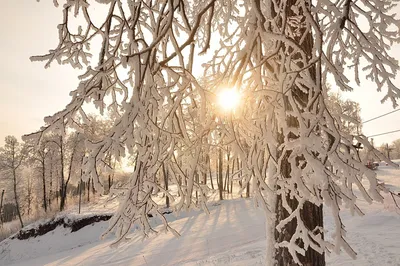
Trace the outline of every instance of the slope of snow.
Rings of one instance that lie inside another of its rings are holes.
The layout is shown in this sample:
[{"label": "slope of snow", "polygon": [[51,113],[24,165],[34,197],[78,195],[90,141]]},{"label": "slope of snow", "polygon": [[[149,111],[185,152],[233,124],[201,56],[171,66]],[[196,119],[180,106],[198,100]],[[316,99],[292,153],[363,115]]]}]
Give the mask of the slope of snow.
[{"label": "slope of snow", "polygon": [[[222,202],[219,206],[210,206],[211,215],[198,211],[182,213],[177,217],[173,215],[167,215],[172,227],[182,235],[179,239],[170,234],[162,234],[143,240],[134,235],[129,242],[122,244],[116,248],[111,248],[112,238],[99,241],[99,236],[106,228],[108,222],[100,222],[72,233],[63,228],[59,228],[43,236],[23,241],[9,239],[0,243],[0,265],[144,265],[263,265],[265,258],[265,219],[262,211],[254,207],[251,200],[237,199]],[[342,266],[353,265],[363,266],[368,265],[400,265],[400,218],[390,197],[386,197],[384,205],[378,204],[369,205],[361,200],[360,205],[367,215],[360,217],[353,217],[348,213],[344,213],[343,217],[348,233],[348,241],[358,254],[357,260],[352,260],[345,252],[339,255],[331,254],[327,256],[328,265]],[[381,166],[378,171],[379,179],[390,185],[394,191],[400,192],[400,170],[385,166]],[[328,236],[333,230],[333,220],[327,215],[325,219],[325,224]]]},{"label": "slope of snow", "polygon": [[[130,242],[121,245],[117,248],[110,248],[113,239],[98,241],[99,236],[106,228],[108,222],[101,222],[72,233],[68,233],[61,227],[49,234],[26,241],[14,240],[8,241],[8,255],[2,258],[0,262],[11,263],[18,265],[155,265],[183,265],[209,256],[255,243],[262,243],[265,239],[265,227],[262,210],[253,208],[251,200],[233,200],[219,206],[211,206],[211,216],[194,211],[185,216],[184,212],[178,220],[170,222],[172,227],[180,232],[182,236],[178,239],[171,234],[162,234],[143,240],[137,236],[133,237]],[[167,217],[172,221],[175,217]],[[261,262],[263,258],[257,258]]]}]

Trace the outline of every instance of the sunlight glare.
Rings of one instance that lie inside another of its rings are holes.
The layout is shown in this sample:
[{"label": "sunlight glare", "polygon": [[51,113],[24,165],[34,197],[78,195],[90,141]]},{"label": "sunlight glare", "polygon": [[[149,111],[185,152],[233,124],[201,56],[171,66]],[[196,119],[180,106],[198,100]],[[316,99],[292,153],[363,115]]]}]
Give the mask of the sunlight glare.
[{"label": "sunlight glare", "polygon": [[225,89],[220,92],[218,96],[218,102],[221,108],[226,111],[231,111],[235,109],[238,105],[240,101],[240,95],[238,91],[232,88],[230,89]]},{"label": "sunlight glare", "polygon": [[134,172],[135,168],[133,164],[132,166],[131,160],[127,157],[123,157],[122,159],[121,157],[120,167],[121,167],[120,171],[124,173],[130,173]]}]

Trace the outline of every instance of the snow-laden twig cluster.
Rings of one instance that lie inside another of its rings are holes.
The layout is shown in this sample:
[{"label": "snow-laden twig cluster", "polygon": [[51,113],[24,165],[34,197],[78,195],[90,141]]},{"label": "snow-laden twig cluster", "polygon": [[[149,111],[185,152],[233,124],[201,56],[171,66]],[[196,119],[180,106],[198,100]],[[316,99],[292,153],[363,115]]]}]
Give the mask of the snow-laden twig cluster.
[{"label": "snow-laden twig cluster", "polygon": [[[155,3],[150,1],[66,1],[63,7],[63,23],[59,25],[59,46],[46,55],[33,57],[32,60],[47,61],[46,67],[54,60],[76,67],[89,64],[87,71],[80,77],[81,82],[78,88],[71,93],[72,100],[65,109],[46,119],[46,127],[30,137],[41,137],[44,133],[57,130],[64,134],[67,127],[72,127],[76,130],[82,130],[79,123],[88,120],[84,106],[84,102],[93,102],[102,114],[106,111],[115,113],[117,118],[113,127],[105,138],[97,141],[87,141],[86,147],[89,152],[84,161],[84,170],[86,178],[91,177],[97,190],[101,190],[102,186],[99,177],[99,169],[106,167],[106,158],[110,156],[119,159],[125,156],[126,151],[135,158],[135,170],[125,188],[117,190],[123,199],[112,221],[108,232],[115,231],[118,238],[116,242],[123,240],[135,223],[140,227],[140,231],[146,235],[153,231],[149,221],[149,215],[162,217],[166,230],[174,231],[168,225],[152,196],[163,190],[157,179],[163,166],[173,180],[181,184],[175,208],[180,209],[198,205],[206,209],[204,188],[196,178],[200,157],[211,120],[199,111],[205,103],[203,90],[192,75],[193,57],[187,55],[193,52],[194,47],[193,42],[204,15],[212,9],[214,1],[210,1],[198,12],[192,14],[190,21],[186,14],[185,2],[168,0]],[[92,4],[103,9],[104,13],[96,13],[90,10]],[[79,21],[79,27],[74,28],[72,21]],[[192,197],[193,192],[199,195],[196,201]],[[175,154],[178,146],[181,154]],[[103,19],[98,25],[94,22]]]}]

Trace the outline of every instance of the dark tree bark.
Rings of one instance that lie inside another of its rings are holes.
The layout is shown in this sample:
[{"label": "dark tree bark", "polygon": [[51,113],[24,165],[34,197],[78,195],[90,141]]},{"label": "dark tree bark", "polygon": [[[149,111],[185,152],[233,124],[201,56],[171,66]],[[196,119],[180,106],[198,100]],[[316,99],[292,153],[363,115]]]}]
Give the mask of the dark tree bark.
[{"label": "dark tree bark", "polygon": [[[82,182],[83,173],[83,169],[81,166],[80,175],[80,181],[78,187],[79,185],[79,208],[78,213],[80,214],[81,209],[82,195],[82,188],[83,180]],[[81,165],[82,167],[83,163],[85,157],[83,156],[82,156],[81,161]]]},{"label": "dark tree bark", "polygon": [[89,177],[87,184],[87,201],[90,202],[90,180],[91,180]]},{"label": "dark tree bark", "polygon": [[65,182],[64,163],[64,151],[63,138],[61,135],[59,138],[60,159],[60,163],[61,167],[60,172],[60,186],[59,190],[60,202],[60,211],[63,211],[65,206],[64,190],[65,191],[66,191]]},{"label": "dark tree bark", "polygon": [[[198,185],[199,183],[199,176],[200,178],[198,171],[197,170],[194,174],[195,176],[195,181]],[[198,202],[198,191],[196,190],[195,194],[196,200],[196,205]]]},{"label": "dark tree bark", "polygon": [[[169,181],[167,170],[166,171],[165,166],[166,165],[162,164],[163,177],[164,177],[165,190],[168,191],[168,181]],[[167,194],[166,196],[166,207],[169,208],[170,206],[169,198]]]},{"label": "dark tree bark", "polygon": [[3,188],[0,201],[0,223],[3,224],[3,217],[2,212],[3,202],[5,190]]},{"label": "dark tree bark", "polygon": [[50,174],[49,187],[48,204],[49,209],[51,210],[51,204],[53,193],[52,189],[53,185],[53,161],[51,156],[50,161]]},{"label": "dark tree bark", "polygon": [[31,213],[32,197],[32,188],[33,190],[32,186],[31,179],[28,179],[27,182],[27,211],[28,217]]},{"label": "dark tree bark", "polygon": [[13,172],[13,187],[15,203],[18,217],[20,222],[21,228],[25,227],[24,226],[21,215],[19,203],[17,189],[17,181],[16,174],[16,170],[14,167]]},{"label": "dark tree bark", "polygon": [[[233,178],[231,175],[230,180],[230,190],[232,194],[233,192]],[[232,169],[231,171],[233,175],[235,172],[234,173],[235,169],[235,160],[233,160],[232,165]]]},{"label": "dark tree bark", "polygon": [[111,174],[109,174],[108,177],[108,188],[109,194],[111,189],[112,183],[111,178]]},{"label": "dark tree bark", "polygon": [[212,175],[211,164],[211,159],[209,155],[207,155],[208,162],[209,174],[211,186],[212,189],[214,189],[213,179]]},{"label": "dark tree bark", "polygon": [[[323,228],[323,207],[315,205],[307,201],[303,206],[300,212],[300,216],[308,230],[312,231],[318,227]],[[324,253],[321,254],[309,247],[306,251],[305,256],[299,255],[300,262],[305,266],[325,266],[325,260]],[[275,229],[275,239],[277,242],[288,241],[291,239],[296,230],[298,221],[294,219],[279,232]],[[278,266],[291,266],[296,264],[286,248],[278,248],[275,254],[275,258]],[[278,194],[276,205],[276,225],[281,221],[287,218],[289,214],[284,208],[282,204],[282,196]],[[295,41],[303,48],[303,51],[311,57],[313,45],[313,38],[311,32],[310,32],[303,42],[302,44],[298,36]],[[291,151],[287,151],[281,165],[281,172],[284,178],[291,178],[291,167],[288,159]],[[294,86],[290,89],[294,91],[293,95],[296,95],[296,102],[303,103],[308,103],[308,94]],[[292,7],[296,2],[298,0],[287,0],[285,12],[287,17],[298,17],[298,15],[293,12]],[[298,206],[298,202],[295,198],[291,198],[287,194],[286,199],[289,206],[294,209]],[[288,127],[298,127],[298,121],[293,117],[288,115],[287,120]],[[315,79],[316,73],[315,67],[311,67],[306,71],[310,71],[310,75]],[[289,112],[290,110],[290,106],[286,101],[285,106]],[[283,143],[283,136],[281,136],[281,142]],[[303,243],[299,243],[301,247]],[[294,138],[296,136],[290,136]]]},{"label": "dark tree bark", "polygon": [[223,200],[223,172],[222,174],[223,168],[223,162],[222,151],[219,147],[218,152],[218,160],[217,158],[218,164],[218,181],[219,195],[219,199],[222,200]]},{"label": "dark tree bark", "polygon": [[45,169],[45,159],[44,157],[41,163],[42,172],[43,194],[43,207],[45,211],[46,213],[47,211],[47,203],[46,190],[46,186]]},{"label": "dark tree bark", "polygon": [[92,193],[93,199],[95,197],[96,189],[95,190],[93,179],[92,182]]},{"label": "dark tree bark", "polygon": [[[322,206],[317,206],[307,201],[305,203],[301,212],[301,217],[306,227],[311,230],[319,227],[323,228],[323,210]],[[325,259],[324,254],[321,254],[311,248],[307,248],[305,256],[298,255],[303,266],[325,266]],[[278,242],[289,241],[295,232],[297,225],[297,220],[295,218],[284,227],[281,232],[275,231],[275,240]],[[277,262],[277,265],[287,266],[298,265],[293,260],[293,259],[286,248],[278,248],[276,251],[275,258]],[[276,205],[276,226],[281,221],[287,218],[289,214],[283,207],[282,202],[282,198],[279,194]],[[292,199],[288,196],[286,200],[289,206],[293,209],[297,208],[298,204],[297,199]],[[285,161],[285,165],[282,167],[286,174],[290,174],[290,167]]]},{"label": "dark tree bark", "polygon": [[75,140],[75,141],[72,148],[69,165],[68,170],[68,175],[66,180],[65,181],[64,166],[65,161],[64,156],[64,146],[62,137],[60,137],[60,144],[61,142],[60,149],[62,163],[61,166],[62,171],[61,178],[60,202],[60,211],[64,210],[65,206],[66,206],[67,194],[68,185],[71,179],[72,175],[72,171],[75,157],[76,157],[78,147],[79,143],[79,140]]},{"label": "dark tree bark", "polygon": [[79,197],[78,210],[79,215],[81,211],[82,192],[82,179],[81,177],[79,184]]}]

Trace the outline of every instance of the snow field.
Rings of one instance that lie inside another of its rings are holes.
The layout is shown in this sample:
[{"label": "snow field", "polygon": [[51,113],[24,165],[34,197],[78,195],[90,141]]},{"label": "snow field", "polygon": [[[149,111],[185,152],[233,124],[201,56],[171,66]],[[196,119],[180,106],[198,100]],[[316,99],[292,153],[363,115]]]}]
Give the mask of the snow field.
[{"label": "snow field", "polygon": [[[187,213],[183,212],[176,216],[172,214],[167,215],[170,225],[180,233],[181,237],[177,238],[169,233],[161,233],[144,240],[137,235],[133,235],[130,241],[122,244],[116,248],[111,248],[112,238],[100,240],[99,236],[107,229],[108,222],[101,222],[85,227],[77,232],[71,233],[67,229],[59,228],[45,235],[24,241],[8,239],[0,243],[0,265],[147,265],[263,265],[265,258],[265,218],[261,209],[255,208],[252,199],[236,199],[224,201],[220,204],[209,204],[211,214],[207,216],[204,212],[193,210]],[[348,242],[358,254],[357,260],[353,260],[345,253],[327,255],[327,264],[334,266],[345,266],[349,265],[360,266],[396,266],[400,265],[400,218],[389,194],[384,204],[374,203],[370,205],[361,199],[359,205],[366,215],[362,217],[351,216],[349,212],[344,212],[342,217],[346,226]],[[400,192],[400,171],[389,166],[381,166],[377,172],[380,180],[390,185],[394,191]],[[328,238],[333,230],[333,219],[327,215],[324,220]],[[111,207],[98,206],[91,209],[92,213],[109,211]],[[156,220],[152,222],[159,224]]]}]

